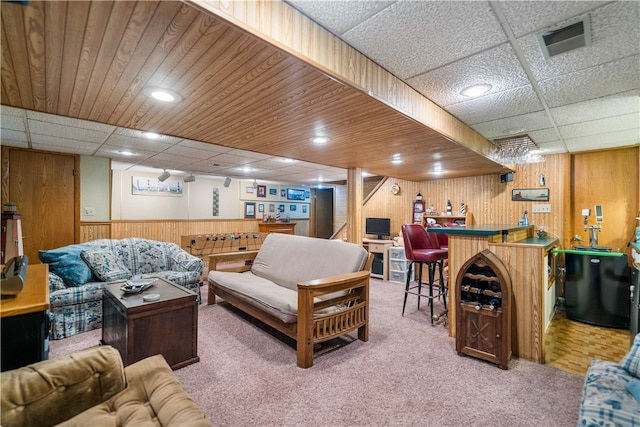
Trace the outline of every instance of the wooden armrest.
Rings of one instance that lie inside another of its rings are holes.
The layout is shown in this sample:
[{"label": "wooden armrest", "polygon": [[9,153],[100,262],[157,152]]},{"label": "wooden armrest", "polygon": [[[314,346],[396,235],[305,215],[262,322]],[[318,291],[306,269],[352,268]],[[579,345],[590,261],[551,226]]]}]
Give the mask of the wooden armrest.
[{"label": "wooden armrest", "polygon": [[250,270],[253,261],[259,252],[256,250],[254,251],[244,251],[224,253],[218,253],[209,255],[209,271],[232,271],[241,272]]},{"label": "wooden armrest", "polygon": [[311,291],[316,294],[321,295],[364,286],[369,283],[370,271],[360,271],[357,272],[333,276],[299,283],[298,286],[298,291]]}]

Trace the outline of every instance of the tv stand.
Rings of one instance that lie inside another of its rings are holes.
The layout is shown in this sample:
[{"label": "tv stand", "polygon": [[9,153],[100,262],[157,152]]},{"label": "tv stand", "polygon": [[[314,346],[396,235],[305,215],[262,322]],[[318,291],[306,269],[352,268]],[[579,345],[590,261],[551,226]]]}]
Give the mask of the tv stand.
[{"label": "tv stand", "polygon": [[363,241],[363,247],[368,250],[368,252],[374,255],[374,260],[370,277],[377,278],[384,280],[389,280],[388,271],[388,249],[393,246],[394,240],[370,239],[365,238]]}]

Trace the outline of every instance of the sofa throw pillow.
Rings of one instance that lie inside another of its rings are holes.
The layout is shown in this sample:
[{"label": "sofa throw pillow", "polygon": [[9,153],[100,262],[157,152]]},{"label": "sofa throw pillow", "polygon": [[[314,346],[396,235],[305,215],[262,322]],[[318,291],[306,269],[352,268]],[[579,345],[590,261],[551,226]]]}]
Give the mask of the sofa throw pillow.
[{"label": "sofa throw pillow", "polygon": [[640,403],[640,381],[630,381],[625,384],[626,389],[635,399],[637,401]]},{"label": "sofa throw pillow", "polygon": [[634,339],[633,343],[630,350],[624,357],[619,364],[623,368],[632,375],[636,377],[640,377],[640,334],[637,334]]},{"label": "sofa throw pillow", "polygon": [[81,252],[81,256],[91,269],[96,276],[101,280],[107,282],[128,279],[132,276],[130,271],[118,257],[113,253],[107,250],[88,249]]},{"label": "sofa throw pillow", "polygon": [[78,287],[83,285],[88,282],[97,281],[97,278],[93,275],[92,271],[81,257],[81,252],[90,248],[90,246],[85,244],[76,244],[50,250],[39,250],[38,255],[41,262],[49,265],[49,271],[55,274],[62,279],[67,286],[74,287]]}]

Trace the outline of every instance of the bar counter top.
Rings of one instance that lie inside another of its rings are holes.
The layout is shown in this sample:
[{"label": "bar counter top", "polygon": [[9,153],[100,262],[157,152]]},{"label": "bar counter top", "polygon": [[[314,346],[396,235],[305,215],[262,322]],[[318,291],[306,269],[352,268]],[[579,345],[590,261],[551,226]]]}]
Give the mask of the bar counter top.
[{"label": "bar counter top", "polygon": [[533,226],[529,225],[521,225],[499,224],[487,224],[485,225],[473,225],[457,227],[435,227],[429,228],[429,232],[445,233],[454,235],[466,235],[487,236],[499,234],[506,234],[510,232],[526,229]]}]

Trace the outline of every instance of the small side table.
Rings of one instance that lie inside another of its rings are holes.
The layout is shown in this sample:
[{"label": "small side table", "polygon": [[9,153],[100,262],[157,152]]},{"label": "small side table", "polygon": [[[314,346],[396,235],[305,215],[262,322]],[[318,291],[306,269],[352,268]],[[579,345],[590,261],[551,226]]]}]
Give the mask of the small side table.
[{"label": "small side table", "polygon": [[26,365],[48,359],[48,347],[49,319],[47,313],[50,305],[49,301],[48,264],[35,264],[27,266],[24,286],[22,290],[17,296],[0,299],[1,331],[1,371],[19,368]]},{"label": "small side table", "polygon": [[[125,366],[156,354],[162,354],[171,368],[175,370],[199,361],[197,353],[197,334],[198,308],[195,293],[158,277],[150,288],[135,294],[126,294],[119,289],[125,282],[106,283],[104,290],[103,306],[102,344],[111,345],[119,351]],[[144,295],[159,294],[159,300],[148,302],[143,300]]]}]

